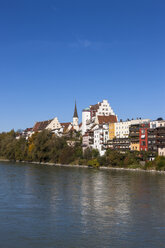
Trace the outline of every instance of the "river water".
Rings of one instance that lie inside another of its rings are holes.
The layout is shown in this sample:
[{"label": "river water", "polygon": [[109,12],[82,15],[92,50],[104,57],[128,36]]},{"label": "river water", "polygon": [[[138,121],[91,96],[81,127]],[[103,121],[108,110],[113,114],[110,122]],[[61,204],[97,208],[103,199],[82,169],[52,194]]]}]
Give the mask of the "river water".
[{"label": "river water", "polygon": [[165,247],[165,174],[125,171],[99,170],[80,168],[67,168],[25,164],[8,163],[0,162],[0,247],[5,248],[102,248],[116,247],[127,248],[141,248],[145,247],[152,248]]}]

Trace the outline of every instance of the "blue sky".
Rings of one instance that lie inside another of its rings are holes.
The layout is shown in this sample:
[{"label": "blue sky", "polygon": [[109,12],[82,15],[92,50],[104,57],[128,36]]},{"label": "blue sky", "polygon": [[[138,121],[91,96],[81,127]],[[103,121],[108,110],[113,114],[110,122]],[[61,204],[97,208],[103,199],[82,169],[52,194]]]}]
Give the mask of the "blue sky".
[{"label": "blue sky", "polygon": [[107,99],[118,117],[123,119],[141,117],[155,119],[159,117],[165,117],[165,0],[52,0],[0,0],[0,122],[0,131],[6,131],[12,129],[24,128],[33,126],[35,122],[52,118],[57,116],[61,122],[72,120],[75,98],[80,118],[82,109],[103,99]]}]

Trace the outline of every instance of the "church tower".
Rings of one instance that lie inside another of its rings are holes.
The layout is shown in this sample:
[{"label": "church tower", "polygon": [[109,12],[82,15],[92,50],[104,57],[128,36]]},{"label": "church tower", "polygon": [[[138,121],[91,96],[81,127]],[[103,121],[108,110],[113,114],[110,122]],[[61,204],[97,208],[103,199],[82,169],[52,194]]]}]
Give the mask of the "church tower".
[{"label": "church tower", "polygon": [[79,131],[78,117],[77,108],[76,103],[75,101],[75,105],[73,119],[73,126],[74,130]]}]

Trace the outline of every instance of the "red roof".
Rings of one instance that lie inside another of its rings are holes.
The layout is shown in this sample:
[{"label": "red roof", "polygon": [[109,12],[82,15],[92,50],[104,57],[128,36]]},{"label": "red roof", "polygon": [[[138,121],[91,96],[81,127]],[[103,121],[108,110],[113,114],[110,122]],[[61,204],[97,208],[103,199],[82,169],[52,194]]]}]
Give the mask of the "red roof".
[{"label": "red roof", "polygon": [[117,122],[117,116],[115,115],[103,116],[99,116],[98,114],[97,118],[98,116],[98,120],[99,124],[104,124],[105,122],[105,124],[109,123],[113,123]]},{"label": "red roof", "polygon": [[46,120],[48,121],[36,122],[33,128],[34,133],[35,132],[43,130],[50,124],[52,120]]},{"label": "red roof", "polygon": [[95,110],[96,111],[99,107],[101,104],[102,103],[97,103],[99,104],[92,105],[90,106],[90,110]]},{"label": "red roof", "polygon": [[60,122],[61,126],[65,126],[65,127],[70,125],[71,123],[72,122],[68,122],[66,123],[61,123]]},{"label": "red roof", "polygon": [[69,122],[65,123],[61,123],[61,126],[65,129],[63,131],[64,133],[68,131],[68,128],[71,123],[72,122]]}]

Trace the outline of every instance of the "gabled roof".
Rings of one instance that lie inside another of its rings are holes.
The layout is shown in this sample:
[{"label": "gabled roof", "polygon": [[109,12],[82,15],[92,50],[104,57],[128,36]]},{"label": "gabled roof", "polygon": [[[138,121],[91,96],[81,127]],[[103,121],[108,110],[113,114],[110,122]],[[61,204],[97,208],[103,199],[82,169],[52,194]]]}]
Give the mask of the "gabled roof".
[{"label": "gabled roof", "polygon": [[68,131],[69,131],[68,128],[71,124],[71,122],[66,122],[68,123],[60,123],[63,128],[64,128],[63,131],[64,133]]},{"label": "gabled roof", "polygon": [[50,124],[52,120],[45,120],[47,121],[37,122],[36,122],[33,128],[34,133],[35,132],[43,130]]},{"label": "gabled roof", "polygon": [[94,105],[90,105],[90,110],[95,110],[96,111],[99,107],[101,104],[102,103],[98,103]]},{"label": "gabled roof", "polygon": [[65,123],[60,123],[62,127],[63,126],[68,126],[72,123],[71,122],[67,122]]},{"label": "gabled roof", "polygon": [[98,119],[98,123],[101,124],[113,123],[117,122],[117,116],[116,115],[102,116],[98,115],[97,117]]}]

